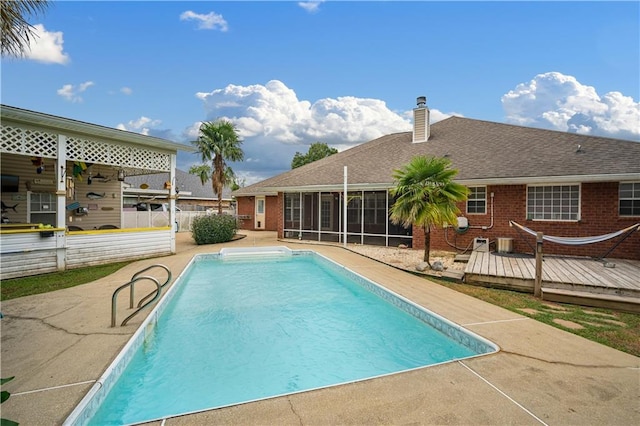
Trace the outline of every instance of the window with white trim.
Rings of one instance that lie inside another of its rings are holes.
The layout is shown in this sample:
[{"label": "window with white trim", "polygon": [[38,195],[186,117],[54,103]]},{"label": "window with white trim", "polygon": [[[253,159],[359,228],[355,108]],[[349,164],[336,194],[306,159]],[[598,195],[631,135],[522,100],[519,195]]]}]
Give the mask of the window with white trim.
[{"label": "window with white trim", "polygon": [[579,220],[580,206],[580,185],[547,185],[545,186],[527,186],[527,219],[534,220],[545,220],[574,221]]},{"label": "window with white trim", "polygon": [[467,214],[486,214],[486,187],[469,187],[469,193],[467,199]]},{"label": "window with white trim", "polygon": [[619,183],[619,216],[640,216],[640,182],[633,182],[629,183]]},{"label": "window with white trim", "polygon": [[285,193],[284,197],[285,199],[285,210],[284,214],[285,218],[285,227],[294,227],[299,226],[300,216],[300,197],[299,193]]}]

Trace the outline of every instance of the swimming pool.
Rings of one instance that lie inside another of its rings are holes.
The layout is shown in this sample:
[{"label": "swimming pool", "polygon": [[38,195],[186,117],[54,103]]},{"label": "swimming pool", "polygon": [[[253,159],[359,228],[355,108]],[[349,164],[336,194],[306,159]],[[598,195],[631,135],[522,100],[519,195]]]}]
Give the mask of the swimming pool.
[{"label": "swimming pool", "polygon": [[152,420],[371,378],[496,351],[495,345],[377,285],[361,276],[313,252],[267,248],[247,258],[245,249],[195,257],[117,358],[68,419],[67,424],[125,424]]}]

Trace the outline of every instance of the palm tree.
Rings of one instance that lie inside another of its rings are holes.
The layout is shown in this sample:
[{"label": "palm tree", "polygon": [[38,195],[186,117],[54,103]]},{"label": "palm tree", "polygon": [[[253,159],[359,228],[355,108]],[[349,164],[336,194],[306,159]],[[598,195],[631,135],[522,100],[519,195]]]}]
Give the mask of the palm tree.
[{"label": "palm tree", "polygon": [[415,156],[409,163],[394,171],[393,177],[396,185],[389,193],[396,198],[390,210],[390,218],[393,224],[401,224],[405,227],[416,225],[423,227],[425,234],[425,246],[424,261],[431,265],[429,261],[430,253],[430,227],[456,223],[459,210],[455,203],[466,200],[468,193],[468,188],[452,181],[458,171],[451,168],[451,162],[445,158]]},{"label": "palm tree", "polygon": [[[244,157],[244,153],[240,147],[242,143],[235,126],[232,122],[225,120],[219,120],[211,122],[205,122],[200,125],[198,140],[192,142],[197,149],[202,158],[203,165],[191,167],[189,172],[199,176],[203,184],[207,181],[210,174],[214,193],[218,196],[218,213],[222,214],[222,196],[223,188],[233,182],[234,175],[232,169],[225,163],[228,161],[242,161]],[[207,163],[211,161],[211,168]]]},{"label": "palm tree", "polygon": [[25,50],[29,48],[30,39],[34,34],[34,27],[26,21],[26,15],[36,15],[44,11],[48,7],[47,0],[0,0],[1,36],[1,52],[2,56],[10,56],[19,57],[24,55]]}]

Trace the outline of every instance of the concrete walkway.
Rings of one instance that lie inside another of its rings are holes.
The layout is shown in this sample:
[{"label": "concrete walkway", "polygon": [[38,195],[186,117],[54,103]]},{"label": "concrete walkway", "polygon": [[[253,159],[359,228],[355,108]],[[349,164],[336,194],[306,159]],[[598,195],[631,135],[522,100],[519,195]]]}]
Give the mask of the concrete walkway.
[{"label": "concrete walkway", "polygon": [[[2,337],[2,377],[17,376],[3,388],[13,394],[2,406],[2,417],[17,421],[24,426],[61,424],[115,357],[142,321],[145,314],[136,317],[125,327],[110,328],[110,302],[112,292],[143,267],[157,263],[167,264],[176,278],[195,253],[214,252],[225,246],[289,245],[292,249],[311,248],[427,308],[498,344],[502,350],[495,354],[360,382],[166,420],[165,425],[236,424],[248,425],[419,424],[476,424],[623,425],[640,424],[640,359],[494,306],[335,246],[292,244],[277,241],[273,232],[244,232],[248,237],[224,245],[196,246],[188,233],[178,234],[178,255],[136,262],[108,277],[77,287],[3,302],[2,311],[5,316],[0,322]],[[126,316],[125,296],[118,313],[119,322]]]}]

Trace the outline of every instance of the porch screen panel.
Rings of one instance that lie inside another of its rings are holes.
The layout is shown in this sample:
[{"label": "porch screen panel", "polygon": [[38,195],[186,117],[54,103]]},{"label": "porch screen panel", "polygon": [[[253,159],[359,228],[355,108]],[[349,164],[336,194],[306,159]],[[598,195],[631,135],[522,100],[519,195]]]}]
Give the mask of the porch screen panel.
[{"label": "porch screen panel", "polygon": [[387,216],[386,191],[364,192],[364,232],[368,234],[385,234],[386,232]]},{"label": "porch screen panel", "polygon": [[[405,227],[400,224],[393,224],[388,217],[388,234],[391,236],[403,236],[412,237],[412,226]],[[389,212],[395,200],[390,197],[389,202]],[[390,245],[396,245],[391,243],[391,238],[389,244]]]},{"label": "porch screen panel", "polygon": [[302,229],[305,230],[314,230],[314,231],[319,229],[318,211],[318,193],[303,193],[303,201],[302,212],[303,224]]},{"label": "porch screen panel", "polygon": [[347,198],[347,233],[361,233],[362,202],[362,192],[349,192]]},{"label": "porch screen panel", "polygon": [[300,226],[300,193],[284,193],[284,201],[285,205],[284,212],[284,229],[293,229],[297,230]]}]

